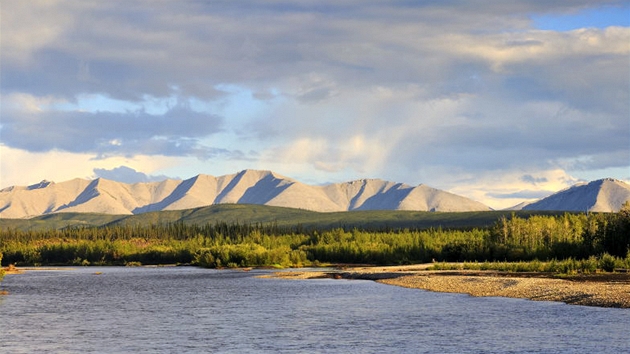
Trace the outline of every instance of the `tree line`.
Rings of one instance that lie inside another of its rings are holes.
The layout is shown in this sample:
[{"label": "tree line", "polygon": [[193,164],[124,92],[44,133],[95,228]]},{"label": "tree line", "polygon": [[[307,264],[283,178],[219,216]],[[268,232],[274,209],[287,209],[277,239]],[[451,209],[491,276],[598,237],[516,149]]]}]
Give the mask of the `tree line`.
[{"label": "tree line", "polygon": [[618,213],[566,213],[562,215],[534,215],[526,218],[515,216],[502,217],[491,227],[466,230],[434,228],[426,229],[369,230],[337,228],[330,230],[306,229],[302,227],[279,227],[275,224],[218,223],[201,225],[189,225],[180,222],[147,226],[70,227],[58,230],[24,231],[13,229],[0,229],[0,253],[4,255],[1,264],[30,265],[94,265],[191,264],[206,267],[237,267],[270,266],[295,267],[317,265],[322,263],[351,264],[403,264],[432,262],[500,262],[568,260],[585,260],[591,257],[613,257],[619,265],[630,268],[630,204],[626,203]]}]

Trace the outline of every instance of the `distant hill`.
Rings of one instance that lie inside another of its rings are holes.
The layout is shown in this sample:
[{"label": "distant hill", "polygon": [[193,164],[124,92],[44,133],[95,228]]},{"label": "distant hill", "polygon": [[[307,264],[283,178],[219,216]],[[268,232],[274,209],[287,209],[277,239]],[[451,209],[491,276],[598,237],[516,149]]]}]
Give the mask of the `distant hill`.
[{"label": "distant hill", "polygon": [[311,186],[269,171],[245,170],[238,173],[218,177],[199,175],[183,181],[170,179],[159,182],[128,184],[99,178],[94,180],[76,179],[59,183],[45,181],[26,187],[9,187],[0,191],[0,218],[24,218],[59,213],[92,213],[116,215],[140,214],[154,211],[183,210],[218,204],[250,204],[294,208],[320,212],[367,210],[401,210],[458,212],[491,210],[488,206],[470,199],[423,185],[413,187],[405,184],[373,179],[366,179],[323,186]]},{"label": "distant hill", "polygon": [[274,225],[282,227],[324,230],[342,227],[348,229],[356,228],[367,230],[447,228],[478,228],[492,226],[501,216],[510,217],[513,213],[526,218],[532,215],[557,215],[559,212],[520,211],[435,212],[388,210],[376,210],[341,212],[316,212],[298,209],[247,204],[220,204],[192,209],[150,212],[134,215],[121,215],[82,213],[56,213],[29,218],[13,219],[2,219],[0,229],[37,230],[62,229],[68,227],[80,227],[125,226],[145,226],[169,223],[180,223],[200,225],[222,223]]},{"label": "distant hill", "polygon": [[520,208],[522,210],[552,210],[557,211],[598,212],[617,212],[626,201],[630,201],[630,185],[621,181],[614,179],[602,179],[587,183],[577,184],[569,188],[551,195],[536,202],[525,205]]}]

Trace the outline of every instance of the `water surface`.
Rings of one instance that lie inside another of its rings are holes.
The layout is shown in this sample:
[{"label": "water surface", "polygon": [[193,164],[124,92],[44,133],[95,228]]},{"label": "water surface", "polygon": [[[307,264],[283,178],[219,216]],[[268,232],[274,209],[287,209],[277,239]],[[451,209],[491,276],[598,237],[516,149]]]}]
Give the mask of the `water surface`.
[{"label": "water surface", "polygon": [[0,298],[0,353],[118,353],[141,352],[166,353],[471,353],[622,353],[629,349],[630,310],[575,306],[557,303],[504,298],[476,298],[460,294],[444,294],[384,285],[369,281],[345,280],[301,280],[261,279],[254,277],[268,271],[211,270],[189,267],[135,268],[114,267],[89,267],[50,271],[30,271],[20,275],[7,275],[0,286],[11,294]]}]

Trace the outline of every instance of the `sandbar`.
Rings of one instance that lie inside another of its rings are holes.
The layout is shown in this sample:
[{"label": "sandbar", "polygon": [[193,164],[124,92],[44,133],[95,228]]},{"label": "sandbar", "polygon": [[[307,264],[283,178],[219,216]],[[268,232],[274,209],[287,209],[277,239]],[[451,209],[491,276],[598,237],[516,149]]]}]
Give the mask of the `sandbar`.
[{"label": "sandbar", "polygon": [[432,264],[417,265],[386,267],[348,267],[324,271],[287,271],[272,273],[271,277],[287,279],[304,279],[321,278],[373,280],[385,284],[438,292],[461,293],[477,296],[520,298],[538,301],[553,301],[576,305],[619,308],[630,308],[630,273],[603,273],[562,276],[549,273],[523,273],[488,271],[437,271],[427,270]]}]

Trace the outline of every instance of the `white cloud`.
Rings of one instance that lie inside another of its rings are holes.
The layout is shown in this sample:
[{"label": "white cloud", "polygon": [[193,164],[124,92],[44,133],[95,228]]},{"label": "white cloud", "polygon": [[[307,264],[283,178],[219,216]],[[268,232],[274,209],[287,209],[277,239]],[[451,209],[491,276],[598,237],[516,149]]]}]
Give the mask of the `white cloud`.
[{"label": "white cloud", "polygon": [[29,185],[45,180],[61,182],[76,178],[84,178],[89,179],[97,177],[94,170],[113,170],[121,166],[125,166],[149,174],[154,173],[178,164],[177,158],[158,156],[136,156],[132,158],[117,157],[95,160],[91,154],[82,154],[57,151],[39,152],[30,152],[12,148],[0,143],[0,171],[2,171],[0,179],[0,188],[18,185],[22,186]]},{"label": "white cloud", "polygon": [[120,166],[112,169],[98,168],[94,168],[94,172],[97,177],[118,181],[131,184],[134,183],[147,182],[158,181],[162,181],[170,177],[164,175],[154,176],[150,176],[144,173],[135,170],[135,169],[125,166]]},{"label": "white cloud", "polygon": [[[476,174],[467,178],[449,178],[444,184],[446,189],[454,193],[468,197],[481,202],[497,210],[511,207],[525,201],[532,202],[569,187],[579,181],[562,170],[548,170],[534,171],[528,170],[528,172],[509,170],[486,173]],[[532,184],[532,179],[537,182]]]},{"label": "white cloud", "polygon": [[351,171],[358,174],[373,171],[384,164],[383,160],[387,155],[386,147],[361,135],[353,135],[333,143],[323,138],[305,138],[294,141],[288,145],[265,152],[265,160],[275,163],[282,163],[286,165],[293,165],[308,164],[314,169],[331,172]]}]

